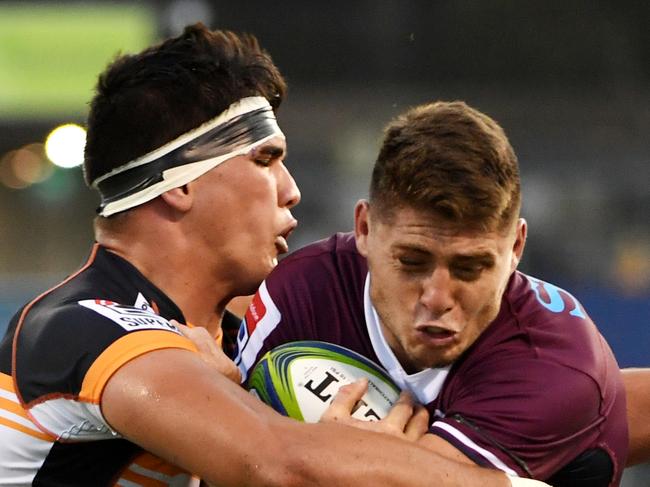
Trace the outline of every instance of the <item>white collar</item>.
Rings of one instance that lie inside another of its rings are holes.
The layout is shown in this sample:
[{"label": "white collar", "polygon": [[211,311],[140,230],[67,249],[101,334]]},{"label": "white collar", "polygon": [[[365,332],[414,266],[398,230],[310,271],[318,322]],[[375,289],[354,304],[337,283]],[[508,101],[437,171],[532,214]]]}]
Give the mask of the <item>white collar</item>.
[{"label": "white collar", "polygon": [[370,299],[370,273],[368,273],[364,284],[364,307],[365,319],[372,346],[381,364],[401,389],[410,391],[422,404],[427,404],[436,399],[440,392],[450,369],[451,365],[441,368],[434,368],[426,369],[411,375],[407,374],[387,343],[381,329],[380,319]]}]

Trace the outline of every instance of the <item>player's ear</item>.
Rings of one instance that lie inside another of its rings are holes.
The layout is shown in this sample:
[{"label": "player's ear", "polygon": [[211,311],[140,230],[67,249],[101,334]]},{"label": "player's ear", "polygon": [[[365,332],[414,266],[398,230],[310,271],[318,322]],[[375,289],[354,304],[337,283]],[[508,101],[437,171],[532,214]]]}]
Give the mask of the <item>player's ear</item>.
[{"label": "player's ear", "polygon": [[515,239],[513,245],[513,249],[511,267],[511,272],[515,270],[522,258],[526,240],[527,234],[527,223],[525,219],[519,218],[516,224],[515,235]]},{"label": "player's ear", "polygon": [[193,201],[193,195],[188,184],[169,190],[161,194],[162,200],[172,209],[183,213],[187,212],[192,207]]},{"label": "player's ear", "polygon": [[356,203],[354,216],[355,226],[354,224],[356,245],[359,252],[362,256],[367,257],[367,251],[369,228],[370,224],[369,219],[369,202],[366,200],[360,200]]}]

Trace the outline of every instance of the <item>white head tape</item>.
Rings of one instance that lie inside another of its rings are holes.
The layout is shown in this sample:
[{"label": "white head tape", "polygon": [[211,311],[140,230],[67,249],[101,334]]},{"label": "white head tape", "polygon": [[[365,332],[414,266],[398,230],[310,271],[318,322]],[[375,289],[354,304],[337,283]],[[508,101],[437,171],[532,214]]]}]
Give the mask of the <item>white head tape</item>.
[{"label": "white head tape", "polygon": [[99,190],[102,201],[97,213],[106,217],[142,204],[151,200],[171,189],[187,184],[223,162],[234,157],[247,154],[257,146],[276,136],[285,137],[277,124],[271,105],[264,97],[257,96],[242,99],[234,103],[220,115],[172,141],[95,179],[90,186]]}]

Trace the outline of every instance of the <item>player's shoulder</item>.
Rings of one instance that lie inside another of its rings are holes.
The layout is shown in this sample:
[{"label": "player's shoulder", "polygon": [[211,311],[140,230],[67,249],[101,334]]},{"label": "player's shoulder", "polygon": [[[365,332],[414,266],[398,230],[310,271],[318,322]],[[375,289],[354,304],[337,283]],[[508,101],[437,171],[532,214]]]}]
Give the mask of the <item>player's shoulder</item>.
[{"label": "player's shoulder", "polygon": [[271,309],[276,307],[286,312],[289,308],[294,313],[303,313],[307,315],[317,308],[319,313],[327,311],[329,314],[335,308],[349,307],[351,303],[362,303],[363,288],[367,274],[367,266],[363,257],[359,254],[352,234],[338,233],[326,239],[315,242],[297,251],[281,261],[266,279],[258,292],[258,299],[252,301]]},{"label": "player's shoulder", "polygon": [[83,273],[79,273],[72,278],[58,284],[33,299],[23,308],[18,325],[18,332],[23,336],[43,337],[51,329],[56,329],[56,334],[60,334],[70,327],[82,321],[87,321],[86,315],[90,315],[87,309],[80,305],[80,301],[93,295],[88,286],[88,281]]},{"label": "player's shoulder", "polygon": [[[497,319],[498,325],[494,331],[496,339],[500,339],[504,347],[516,354],[522,352],[533,355],[543,362],[546,360],[545,371],[550,364],[555,364],[567,374],[572,373],[583,374],[605,387],[618,368],[611,351],[585,309],[575,296],[563,288],[537,278],[517,272],[510,283],[506,296],[509,313],[501,313]],[[519,339],[503,340],[503,334],[519,337]],[[507,325],[514,322],[514,326]]]},{"label": "player's shoulder", "polygon": [[562,436],[569,428],[584,427],[598,417],[604,395],[612,398],[615,393],[598,380],[600,365],[591,363],[580,357],[577,349],[568,349],[552,353],[535,343],[528,346],[515,344],[516,340],[510,340],[508,344],[484,349],[479,353],[470,354],[453,372],[443,393],[443,402],[452,401],[451,406],[462,413],[489,423],[493,420],[494,411],[499,411],[504,431],[517,431],[530,437],[537,437],[542,434]]},{"label": "player's shoulder", "polygon": [[102,285],[102,276],[84,271],[52,288],[36,298],[25,306],[18,322],[16,344],[19,351],[33,355],[49,350],[58,343],[62,343],[69,348],[81,348],[110,343],[127,333],[147,329],[160,329],[179,333],[177,329],[150,306],[150,304],[137,289],[131,289],[127,286],[120,290]]},{"label": "player's shoulder", "polygon": [[326,238],[321,239],[304,246],[287,256],[282,262],[286,264],[303,259],[320,259],[334,258],[339,255],[346,256],[344,255],[353,256],[359,255],[356,246],[354,234],[350,232],[338,232]]},{"label": "player's shoulder", "polygon": [[101,307],[108,309],[106,305],[113,302],[97,299],[82,299],[57,301],[53,299],[42,298],[31,303],[25,308],[16,330],[15,345],[17,364],[21,364],[41,357],[56,355],[58,360],[63,359],[60,350],[65,349],[71,351],[84,349],[89,352],[104,343],[111,342],[115,340],[125,333],[125,328],[119,326],[118,320],[110,317],[105,313],[101,313]]},{"label": "player's shoulder", "polygon": [[579,321],[590,322],[587,312],[577,298],[569,291],[554,284],[524,273],[516,271],[512,277],[505,294],[505,299],[512,312],[521,317],[535,316],[534,322],[539,326],[540,321],[544,322],[560,324],[570,321]]},{"label": "player's shoulder", "polygon": [[[133,289],[127,289],[124,295],[107,291],[101,292],[101,286],[86,287],[83,283],[75,282],[75,278],[32,301],[24,308],[14,333],[13,358],[17,387],[26,403],[53,394],[78,394],[88,370],[96,364],[100,367],[115,367],[120,360],[125,360],[144,350],[154,350],[164,344],[175,344],[180,332],[174,325],[155,311],[141,294],[137,293],[129,299],[123,297],[132,294]],[[142,335],[143,330],[159,333]]]}]

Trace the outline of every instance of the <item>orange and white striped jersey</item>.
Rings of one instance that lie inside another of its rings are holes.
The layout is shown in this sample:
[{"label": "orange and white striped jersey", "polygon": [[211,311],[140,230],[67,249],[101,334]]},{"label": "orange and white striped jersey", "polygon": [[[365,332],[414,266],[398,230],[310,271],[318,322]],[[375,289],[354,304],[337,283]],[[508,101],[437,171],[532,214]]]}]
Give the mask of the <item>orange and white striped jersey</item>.
[{"label": "orange and white striped jersey", "polygon": [[113,373],[130,360],[149,351],[167,348],[196,349],[169,320],[186,321],[178,307],[127,261],[96,244],[88,261],[79,271],[23,307],[13,318],[6,334],[0,343],[0,485],[133,486],[199,486],[198,479],[143,452],[141,448],[120,436],[105,420],[100,407],[102,392]]}]

